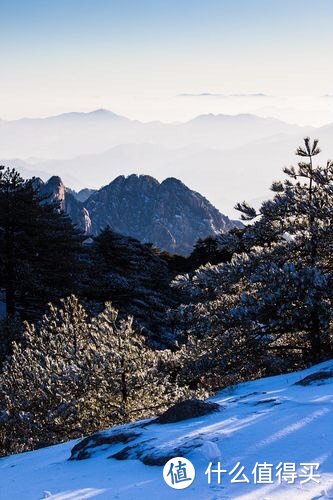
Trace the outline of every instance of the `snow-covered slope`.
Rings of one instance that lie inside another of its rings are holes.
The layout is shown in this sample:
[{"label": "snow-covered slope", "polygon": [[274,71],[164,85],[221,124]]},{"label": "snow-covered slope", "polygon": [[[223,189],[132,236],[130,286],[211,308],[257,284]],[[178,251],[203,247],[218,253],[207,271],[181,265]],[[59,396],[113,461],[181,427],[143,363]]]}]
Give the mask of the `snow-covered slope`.
[{"label": "snow-covered slope", "polygon": [[[135,435],[129,444],[120,443],[92,449],[92,456],[84,460],[68,461],[73,447],[78,440],[28,453],[0,459],[0,498],[6,500],[37,500],[43,498],[62,500],[77,500],[86,498],[140,500],[181,498],[182,500],[199,499],[283,500],[333,498],[333,361],[329,361],[303,371],[241,384],[220,392],[213,400],[221,405],[220,410],[206,416],[171,424],[159,424],[149,421],[141,422],[106,431],[103,435],[121,431]],[[180,491],[171,488],[164,482],[162,474],[163,466],[146,465],[142,463],[180,455],[192,461],[196,471],[196,477],[191,486]],[[320,482],[309,481],[305,484],[299,484],[305,477],[297,477],[294,484],[278,483],[275,467],[281,462],[296,464],[298,474],[302,474],[300,463],[319,463]],[[229,471],[222,474],[221,484],[217,485],[217,476],[213,473],[210,486],[205,474],[209,461],[210,450],[216,451],[216,445],[221,453],[221,468]],[[274,484],[254,484],[253,468],[257,462],[272,464]],[[227,473],[238,463],[245,467],[244,472],[251,483],[231,483],[232,476]],[[120,451],[121,460],[109,457]]]}]

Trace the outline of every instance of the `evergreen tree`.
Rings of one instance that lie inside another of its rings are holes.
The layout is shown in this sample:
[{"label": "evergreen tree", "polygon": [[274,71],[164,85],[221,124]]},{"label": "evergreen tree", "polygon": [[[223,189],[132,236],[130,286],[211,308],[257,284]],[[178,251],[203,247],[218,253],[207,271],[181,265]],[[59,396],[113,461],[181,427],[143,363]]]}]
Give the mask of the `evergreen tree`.
[{"label": "evergreen tree", "polygon": [[[322,352],[322,337],[326,335],[328,321],[323,319],[318,302],[325,303],[328,295],[332,298],[329,288],[331,280],[325,273],[325,264],[327,260],[327,244],[332,238],[333,198],[333,162],[328,160],[324,166],[314,166],[314,159],[320,152],[317,139],[312,142],[308,137],[304,139],[304,146],[299,147],[295,153],[303,159],[296,166],[283,169],[289,178],[283,182],[274,182],[271,189],[275,194],[274,199],[263,203],[258,213],[252,208],[245,204],[241,204],[237,207],[242,213],[245,220],[259,219],[250,230],[256,243],[271,245],[273,241],[278,243],[282,248],[284,262],[294,263],[296,269],[305,277],[305,282],[309,288],[308,295],[312,296],[312,290],[316,290],[317,300],[308,299],[308,305],[310,312],[308,318],[308,329],[310,333],[312,361],[316,362],[320,360]],[[322,297],[318,297],[319,291],[317,284],[319,274],[327,285],[322,289]],[[308,280],[309,276],[313,276],[313,280]]]},{"label": "evergreen tree", "polygon": [[90,248],[90,264],[85,287],[83,293],[89,299],[103,304],[107,301],[111,301],[121,311],[122,315],[134,315],[136,328],[142,329],[156,347],[160,347],[163,343],[168,345],[169,341],[166,337],[165,324],[165,318],[167,309],[176,305],[178,299],[175,293],[171,290],[170,285],[173,275],[165,252],[161,252],[150,245],[141,243],[136,239],[115,233],[110,228],[106,228],[94,240]]},{"label": "evergreen tree", "polygon": [[30,250],[25,237],[27,207],[29,203],[33,204],[34,200],[34,194],[31,186],[26,184],[19,174],[14,170],[5,169],[2,165],[0,168],[0,271],[0,287],[4,290],[7,314],[9,316],[14,316],[16,308],[16,302],[15,295],[20,270],[23,270],[20,260],[22,256],[22,247],[27,247],[26,249],[30,254]]},{"label": "evergreen tree", "polygon": [[171,380],[167,365],[172,353],[155,351],[147,347],[144,338],[133,330],[131,317],[118,322],[117,312],[110,304],[106,304],[105,309],[99,316],[90,319],[76,297],[72,296],[62,302],[61,307],[52,306],[40,325],[36,326],[27,324],[22,343],[13,343],[13,355],[5,362],[0,378],[0,439],[2,454],[18,452],[81,436],[115,424],[153,415],[175,402],[192,393],[184,387],[179,387],[176,380]]},{"label": "evergreen tree", "polygon": [[228,261],[231,257],[231,255],[225,248],[221,248],[219,244],[219,236],[209,236],[204,239],[199,239],[195,245],[194,249],[189,258],[189,262],[194,270],[200,266],[208,263],[215,264]]},{"label": "evergreen tree", "polygon": [[[319,152],[318,141],[312,142],[306,137],[304,147],[298,148],[297,153],[302,159],[298,166],[285,169],[288,179],[283,182],[275,182],[272,187],[274,198],[263,203],[258,212],[245,203],[239,204],[237,208],[243,213],[243,219],[253,222],[244,229],[241,239],[229,236],[220,237],[220,245],[235,252],[230,263],[223,263],[213,266],[208,264],[200,268],[192,275],[178,276],[173,285],[188,297],[188,305],[179,307],[174,313],[180,333],[202,337],[209,335],[212,339],[219,335],[221,341],[232,331],[235,339],[246,335],[248,339],[246,348],[253,363],[253,374],[258,368],[258,360],[262,358],[263,366],[274,366],[273,355],[278,356],[281,363],[288,358],[292,364],[298,363],[317,362],[331,351],[330,327],[332,315],[332,278],[327,243],[332,240],[333,195],[333,163],[329,161],[323,166],[314,166],[313,159]],[[268,363],[261,355],[266,350]],[[237,254],[243,248],[243,253]]]},{"label": "evergreen tree", "polygon": [[7,317],[12,318],[18,314],[25,319],[33,319],[37,317],[43,312],[47,302],[56,300],[74,290],[79,275],[82,237],[81,233],[73,227],[68,216],[61,212],[58,206],[40,197],[32,181],[25,181],[16,171],[0,167],[0,287],[5,293]]}]

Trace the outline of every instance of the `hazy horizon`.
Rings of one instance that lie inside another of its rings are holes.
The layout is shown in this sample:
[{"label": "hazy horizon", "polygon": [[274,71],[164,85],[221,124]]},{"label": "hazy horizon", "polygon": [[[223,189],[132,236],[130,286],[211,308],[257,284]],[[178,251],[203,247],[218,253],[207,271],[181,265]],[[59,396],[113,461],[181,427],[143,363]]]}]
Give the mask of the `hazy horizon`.
[{"label": "hazy horizon", "polygon": [[216,0],[198,1],[125,0],[121,2],[100,0],[60,0],[56,2],[41,0],[0,0],[2,63],[0,115],[4,120],[54,115],[70,111],[87,111],[103,107],[130,118],[145,121],[160,120],[165,122],[185,121],[203,113],[220,113],[227,114],[250,113],[277,118],[294,124],[319,126],[333,121],[333,69],[330,63],[333,38],[331,27],[333,4],[330,0],[317,0],[315,10],[311,0],[236,1]]},{"label": "hazy horizon", "polygon": [[[242,199],[255,200],[266,196],[272,179],[280,178],[282,168],[295,160],[294,150],[305,135],[318,135],[326,158],[332,157],[332,126],[316,132],[313,128],[333,124],[333,67],[331,63],[333,4],[332,0],[316,0],[315,9],[312,0],[160,0],[59,0],[55,2],[44,0],[0,0],[1,48],[0,119],[0,155],[27,173],[60,174],[69,187],[97,187],[109,182],[119,174],[142,173],[161,179],[170,176],[179,178],[190,187],[203,194],[224,213],[233,214],[233,205]],[[72,112],[88,113],[98,109],[105,109],[131,120],[53,120],[7,123],[22,118],[45,118]],[[207,114],[236,116],[242,114],[278,119],[284,124],[254,119],[204,120],[187,124],[191,119]]]},{"label": "hazy horizon", "polygon": [[[182,119],[161,119],[157,118],[147,119],[141,118],[131,113],[127,114],[118,112],[117,113],[112,109],[102,108],[95,108],[79,109],[75,110],[69,109],[59,112],[49,114],[47,113],[18,116],[11,118],[4,118],[0,115],[0,120],[5,121],[16,121],[28,119],[42,119],[55,117],[74,113],[81,114],[89,114],[100,111],[110,112],[124,118],[134,121],[139,121],[143,123],[148,123],[156,121],[167,124],[181,123],[185,123],[194,119],[200,116],[205,116],[212,115],[216,116],[220,115],[229,116],[252,115],[262,118],[275,119],[282,121],[288,124],[306,127],[313,127],[318,128],[333,123],[333,116],[327,121],[319,121],[314,124],[306,121],[300,121],[284,118],[273,112],[270,114],[260,110],[254,111],[249,111],[240,109],[233,112],[231,110],[227,112],[215,110],[189,113],[187,116]],[[333,106],[333,95],[332,97],[332,108]]]}]

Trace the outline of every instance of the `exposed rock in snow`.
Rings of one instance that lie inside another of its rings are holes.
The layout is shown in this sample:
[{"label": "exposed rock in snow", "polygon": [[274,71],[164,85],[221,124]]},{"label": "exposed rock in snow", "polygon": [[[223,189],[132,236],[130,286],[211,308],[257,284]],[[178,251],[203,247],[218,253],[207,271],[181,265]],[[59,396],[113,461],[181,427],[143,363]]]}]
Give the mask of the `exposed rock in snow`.
[{"label": "exposed rock in snow", "polygon": [[216,403],[202,401],[195,399],[184,401],[176,404],[172,406],[161,415],[157,419],[156,421],[161,424],[167,424],[202,416],[220,409],[220,405]]},{"label": "exposed rock in snow", "polygon": [[92,435],[87,437],[75,445],[71,452],[70,460],[81,460],[86,459],[91,457],[96,449],[100,447],[110,446],[119,443],[127,443],[135,439],[140,436],[140,432],[126,431],[116,431],[113,433],[106,434],[104,433],[96,433]]},{"label": "exposed rock in snow", "polygon": [[321,385],[330,381],[327,379],[329,379],[333,378],[333,369],[328,369],[330,370],[320,371],[313,374],[312,374],[297,382],[296,381],[296,385],[301,385],[303,386],[315,384],[317,385]]}]

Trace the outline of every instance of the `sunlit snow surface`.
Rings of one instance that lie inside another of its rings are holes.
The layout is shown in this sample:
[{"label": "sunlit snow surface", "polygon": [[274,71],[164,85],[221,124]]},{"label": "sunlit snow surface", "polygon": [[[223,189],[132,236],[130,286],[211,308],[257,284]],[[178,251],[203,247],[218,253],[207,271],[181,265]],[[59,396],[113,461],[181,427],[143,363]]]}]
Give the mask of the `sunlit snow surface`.
[{"label": "sunlit snow surface", "polygon": [[[237,499],[280,500],[333,498],[333,377],[304,386],[293,384],[314,372],[333,370],[333,361],[328,361],[304,371],[245,383],[221,392],[213,400],[221,405],[221,411],[203,417],[167,425],[153,424],[142,428],[142,435],[132,443],[164,455],[180,446],[188,445],[189,451],[186,456],[196,467],[196,478],[189,488],[182,490],[174,490],[165,484],[162,475],[162,467],[145,465],[139,460],[118,460],[108,457],[127,445],[118,444],[100,450],[90,459],[79,461],[68,461],[71,449],[77,441],[67,443],[31,452],[0,459],[0,500],[36,500],[47,498],[55,500],[108,499],[144,500],[185,499],[215,500]],[[276,465],[280,462],[320,462],[321,483],[317,484],[312,481],[302,487],[297,479],[295,484],[254,485],[251,472],[255,462],[266,462]],[[205,442],[214,442],[220,450],[222,467],[229,471],[238,462],[245,466],[245,471],[251,481],[251,484],[230,484],[230,476],[223,474],[221,486],[212,477],[212,484],[208,485],[205,473],[208,463]]]}]

